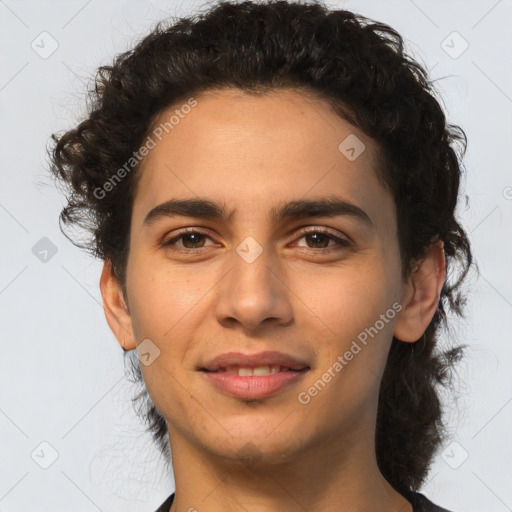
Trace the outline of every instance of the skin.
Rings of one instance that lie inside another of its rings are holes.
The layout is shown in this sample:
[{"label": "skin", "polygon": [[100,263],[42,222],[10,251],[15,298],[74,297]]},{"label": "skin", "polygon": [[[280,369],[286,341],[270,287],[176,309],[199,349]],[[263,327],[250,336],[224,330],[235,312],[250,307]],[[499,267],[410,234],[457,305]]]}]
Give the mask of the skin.
[{"label": "skin", "polygon": [[[386,482],[377,466],[374,439],[379,384],[394,335],[405,343],[419,340],[435,313],[446,272],[442,242],[435,243],[407,280],[402,280],[394,200],[377,177],[378,156],[376,143],[333,112],[327,103],[292,90],[273,91],[256,97],[237,90],[225,89],[197,95],[198,104],[145,158],[133,206],[125,298],[107,259],[100,282],[107,321],[120,344],[130,351],[149,338],[161,352],[151,364],[141,366],[148,393],[167,421],[177,493],[171,512],[194,510],[212,512],[349,511],[412,512],[412,505]],[[307,361],[311,369],[301,381],[268,398],[250,402],[225,395],[209,384],[197,368],[203,362],[227,351],[257,352],[276,349]],[[371,227],[350,216],[291,219],[276,224],[269,220],[269,211],[279,202],[337,196],[362,208],[373,222]],[[298,393],[308,390],[366,328],[371,326],[396,302],[403,308],[307,405],[297,401]],[[226,220],[168,216],[148,226],[142,221],[150,210],[166,200],[198,197],[224,203],[230,215]],[[349,134],[355,134],[367,147],[355,161],[349,161],[337,148]],[[251,264],[238,255],[235,249],[250,235],[264,250]],[[351,242],[348,247],[339,246],[335,239],[301,235],[300,229],[327,229],[331,235]],[[168,248],[161,245],[191,226],[206,236],[181,238]],[[172,251],[172,247],[190,251],[186,255]],[[333,252],[321,254],[327,245]]]}]

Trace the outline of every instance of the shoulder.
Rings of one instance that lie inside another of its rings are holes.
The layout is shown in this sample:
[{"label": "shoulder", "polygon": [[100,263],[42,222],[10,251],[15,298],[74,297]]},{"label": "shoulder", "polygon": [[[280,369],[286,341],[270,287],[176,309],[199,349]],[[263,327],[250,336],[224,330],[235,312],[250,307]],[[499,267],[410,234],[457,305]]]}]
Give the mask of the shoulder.
[{"label": "shoulder", "polygon": [[[411,491],[407,493],[406,492],[405,496],[411,503],[413,506],[413,512],[452,512],[433,503],[426,497],[423,494]],[[173,502],[174,498],[174,492],[161,504],[155,512],[168,512]]]},{"label": "shoulder", "polygon": [[453,512],[455,511],[450,511],[435,504],[422,494],[417,492],[410,491],[404,495],[411,503],[413,506],[413,512]]},{"label": "shoulder", "polygon": [[169,512],[169,510],[173,502],[174,498],[174,493],[172,493],[158,508],[155,512]]}]

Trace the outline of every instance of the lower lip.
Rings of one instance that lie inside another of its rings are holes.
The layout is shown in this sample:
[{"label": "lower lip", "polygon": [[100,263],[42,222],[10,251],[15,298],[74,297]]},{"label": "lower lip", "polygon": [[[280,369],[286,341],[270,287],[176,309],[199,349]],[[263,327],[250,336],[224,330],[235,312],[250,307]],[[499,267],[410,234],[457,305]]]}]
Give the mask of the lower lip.
[{"label": "lower lip", "polygon": [[212,372],[204,371],[202,372],[210,382],[212,384],[226,394],[237,398],[246,399],[261,399],[269,397],[286,387],[301,380],[308,369],[298,371],[288,371],[271,374],[264,376],[251,376],[243,377],[238,375],[225,372]]}]

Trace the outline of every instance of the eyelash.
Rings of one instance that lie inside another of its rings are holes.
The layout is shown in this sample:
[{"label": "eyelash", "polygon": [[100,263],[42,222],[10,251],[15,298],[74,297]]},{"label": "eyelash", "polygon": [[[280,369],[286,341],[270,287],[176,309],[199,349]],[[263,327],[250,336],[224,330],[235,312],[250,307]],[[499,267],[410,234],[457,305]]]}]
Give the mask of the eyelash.
[{"label": "eyelash", "polygon": [[[191,228],[179,233],[170,239],[161,243],[162,247],[167,248],[175,252],[191,254],[193,252],[197,252],[204,248],[188,249],[171,247],[174,243],[188,234],[193,234],[202,235],[212,239],[207,233]],[[348,248],[351,244],[349,241],[335,236],[330,232],[324,229],[316,228],[315,229],[303,230],[298,233],[298,239],[300,239],[307,235],[314,234],[320,234],[325,235],[332,240],[338,242],[339,247],[335,248],[334,250],[338,250],[344,248]],[[306,249],[310,249],[317,253],[328,254],[332,252],[333,248],[322,248],[318,249],[305,247]]]}]

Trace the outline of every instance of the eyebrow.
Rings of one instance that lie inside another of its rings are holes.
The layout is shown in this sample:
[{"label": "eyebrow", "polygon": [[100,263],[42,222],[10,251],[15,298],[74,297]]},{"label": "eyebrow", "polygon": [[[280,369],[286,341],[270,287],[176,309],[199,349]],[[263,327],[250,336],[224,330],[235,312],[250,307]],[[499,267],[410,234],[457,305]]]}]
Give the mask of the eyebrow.
[{"label": "eyebrow", "polygon": [[[365,224],[369,227],[373,227],[373,223],[370,217],[364,210],[352,203],[336,197],[303,200],[305,199],[294,200],[277,205],[270,210],[269,217],[272,222],[277,223],[285,220],[315,217],[324,217],[351,216]],[[232,218],[234,211],[228,215],[224,205],[202,198],[194,199],[172,199],[158,205],[149,211],[144,220],[143,225],[150,225],[162,218],[176,216],[195,217],[199,218],[227,220]]]}]

